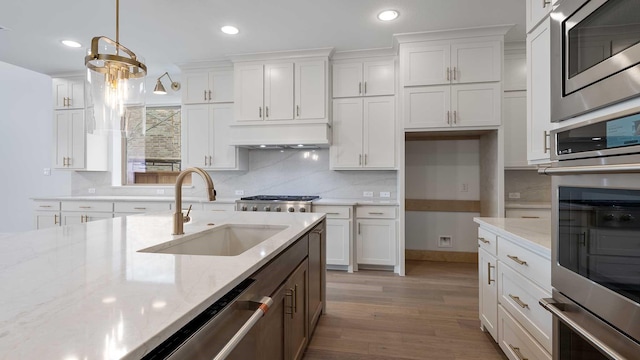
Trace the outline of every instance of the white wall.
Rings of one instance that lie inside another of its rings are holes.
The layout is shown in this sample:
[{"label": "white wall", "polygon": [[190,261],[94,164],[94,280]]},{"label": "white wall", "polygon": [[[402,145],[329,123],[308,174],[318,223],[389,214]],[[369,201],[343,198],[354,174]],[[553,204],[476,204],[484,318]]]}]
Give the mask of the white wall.
[{"label": "white wall", "polygon": [[8,233],[33,230],[33,204],[30,198],[35,196],[70,195],[70,172],[51,170],[51,176],[43,176],[43,168],[52,168],[52,158],[53,129],[51,77],[5,63],[0,62],[0,119],[2,127],[0,134],[0,163],[4,169],[0,182],[2,205],[0,212],[0,233]]},{"label": "white wall", "polygon": [[[406,141],[405,168],[406,199],[451,200],[480,200],[480,140],[431,140],[427,141]],[[477,226],[472,220],[474,216],[479,216],[479,213],[431,212],[419,212],[407,211],[405,225],[405,248],[414,250],[477,252]],[[438,247],[439,236],[451,236],[451,247]],[[461,191],[465,183],[467,191]]]}]

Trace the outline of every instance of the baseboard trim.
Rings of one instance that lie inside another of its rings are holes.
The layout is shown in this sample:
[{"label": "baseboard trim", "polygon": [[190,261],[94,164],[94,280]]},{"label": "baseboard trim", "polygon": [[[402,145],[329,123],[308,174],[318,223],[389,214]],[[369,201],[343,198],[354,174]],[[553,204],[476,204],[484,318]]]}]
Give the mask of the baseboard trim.
[{"label": "baseboard trim", "polygon": [[474,252],[465,252],[443,251],[421,250],[405,250],[405,259],[408,260],[436,261],[447,262],[472,263],[478,263],[478,253]]}]

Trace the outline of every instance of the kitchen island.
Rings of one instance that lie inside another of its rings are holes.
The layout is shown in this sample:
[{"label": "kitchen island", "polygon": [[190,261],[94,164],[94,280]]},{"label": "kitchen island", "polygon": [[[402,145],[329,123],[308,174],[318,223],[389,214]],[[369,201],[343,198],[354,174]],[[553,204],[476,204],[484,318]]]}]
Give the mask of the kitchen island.
[{"label": "kitchen island", "polygon": [[[22,233],[0,239],[0,359],[139,359],[225,294],[272,260],[323,220],[325,214],[303,213],[290,214],[192,211],[190,222],[184,225],[185,235],[172,235],[172,214],[168,212],[130,216]],[[281,231],[255,246],[235,256],[181,255],[138,251],[171,241],[180,242],[226,224],[250,224],[275,228],[280,227]]]}]

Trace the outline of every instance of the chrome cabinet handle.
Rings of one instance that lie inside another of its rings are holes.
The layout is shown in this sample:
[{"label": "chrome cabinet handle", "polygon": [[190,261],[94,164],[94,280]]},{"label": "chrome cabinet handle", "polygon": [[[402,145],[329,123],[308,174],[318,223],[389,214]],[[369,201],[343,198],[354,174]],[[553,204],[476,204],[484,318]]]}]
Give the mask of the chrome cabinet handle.
[{"label": "chrome cabinet handle", "polygon": [[520,351],[520,349],[519,347],[515,347],[510,344],[508,344],[509,348],[515,353],[519,360],[528,360],[528,359],[524,357]]},{"label": "chrome cabinet handle", "polygon": [[265,115],[268,119],[269,115],[269,110],[268,106],[265,106]]},{"label": "chrome cabinet handle", "polygon": [[259,118],[262,118],[262,107],[259,107]]},{"label": "chrome cabinet handle", "polygon": [[384,215],[384,213],[382,212],[368,212],[368,214],[373,215]]},{"label": "chrome cabinet handle", "polygon": [[364,157],[364,165],[367,165],[367,156],[369,155],[365,154]]},{"label": "chrome cabinet handle", "polygon": [[361,223],[358,223],[358,234],[361,234]]},{"label": "chrome cabinet handle", "polygon": [[545,130],[543,134],[544,140],[544,153],[546,153],[550,151],[550,148],[547,140],[548,136],[550,140],[550,134],[549,132]]},{"label": "chrome cabinet handle", "polygon": [[203,93],[203,100],[206,101],[207,99],[207,90],[204,90]]},{"label": "chrome cabinet handle", "polygon": [[72,106],[72,98],[68,97],[67,100],[67,105],[68,107]]},{"label": "chrome cabinet handle", "polygon": [[522,308],[529,308],[528,304],[524,303],[519,297],[520,296],[515,296],[511,294],[509,294],[509,297],[514,301]]},{"label": "chrome cabinet handle", "polygon": [[80,209],[89,209],[92,207],[90,206],[79,206]]},{"label": "chrome cabinet handle", "polygon": [[209,166],[212,166],[212,156],[209,156]]},{"label": "chrome cabinet handle", "polygon": [[54,214],[54,225],[58,225],[58,215],[56,214]]},{"label": "chrome cabinet handle", "polygon": [[204,155],[204,165],[207,166],[207,155]]},{"label": "chrome cabinet handle", "polygon": [[450,111],[447,111],[447,124],[448,124],[452,123],[450,121]]},{"label": "chrome cabinet handle", "polygon": [[135,210],[146,210],[146,208],[144,207],[134,207]]},{"label": "chrome cabinet handle", "polygon": [[359,89],[358,93],[361,94],[362,94],[362,82],[359,82]]},{"label": "chrome cabinet handle", "polygon": [[67,157],[67,166],[71,166],[71,159],[72,159],[71,157]]},{"label": "chrome cabinet handle", "polygon": [[235,348],[251,330],[255,325],[267,312],[273,304],[272,298],[266,296],[261,299],[258,307],[253,314],[230,340],[226,344],[213,360],[221,360],[226,359]]},{"label": "chrome cabinet handle", "polygon": [[493,267],[489,261],[487,264],[487,284],[490,285],[492,284],[490,283],[495,281],[495,279],[491,279],[491,269],[496,267],[494,265]]},{"label": "chrome cabinet handle", "polygon": [[365,80],[364,85],[364,94],[368,93],[367,92],[367,83]]},{"label": "chrome cabinet handle", "polygon": [[457,112],[455,109],[453,112],[454,117],[453,115],[453,123],[456,124],[457,124]]},{"label": "chrome cabinet handle", "polygon": [[487,240],[482,237],[478,237],[478,240],[486,244],[490,243],[491,242]]},{"label": "chrome cabinet handle", "polygon": [[359,165],[362,165],[362,154],[359,154]]},{"label": "chrome cabinet handle", "polygon": [[551,4],[551,2],[546,0],[542,0],[542,4],[543,8],[546,8],[546,6]]},{"label": "chrome cabinet handle", "polygon": [[300,109],[299,105],[296,105],[296,116],[298,116],[299,118],[300,114]]},{"label": "chrome cabinet handle", "polygon": [[212,93],[210,89],[208,92],[208,99],[211,100],[212,99],[211,95]]},{"label": "chrome cabinet handle", "polygon": [[295,295],[294,290],[293,288],[289,288],[286,293],[285,295],[291,298],[290,301],[289,310],[290,308],[290,313],[288,313],[291,317],[292,319],[294,316],[294,299]]},{"label": "chrome cabinet handle", "polygon": [[449,81],[450,81],[450,69],[451,68],[447,67],[446,72],[446,80]]},{"label": "chrome cabinet handle", "polygon": [[454,67],[453,70],[453,80],[457,80],[457,67]]},{"label": "chrome cabinet handle", "polygon": [[51,206],[47,205],[41,205],[38,207],[45,208],[51,208]]},{"label": "chrome cabinet handle", "polygon": [[507,255],[507,257],[519,264],[522,265],[527,265],[527,262],[520,259],[517,256]]},{"label": "chrome cabinet handle", "polygon": [[294,301],[293,305],[293,309],[294,313],[297,313],[297,298],[298,286],[296,283],[294,286],[293,295],[294,293],[293,297]]}]

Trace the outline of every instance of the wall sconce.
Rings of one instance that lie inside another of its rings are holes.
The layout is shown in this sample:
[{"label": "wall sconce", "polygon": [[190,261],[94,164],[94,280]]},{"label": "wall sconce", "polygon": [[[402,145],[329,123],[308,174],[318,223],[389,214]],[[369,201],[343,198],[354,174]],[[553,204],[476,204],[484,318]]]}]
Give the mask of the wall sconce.
[{"label": "wall sconce", "polygon": [[166,75],[170,80],[171,82],[171,89],[174,91],[178,91],[180,88],[180,83],[178,82],[173,82],[173,81],[169,75],[168,72],[166,72],[158,78],[157,81],[156,85],[153,92],[155,94],[163,95],[167,93],[160,79]]}]

